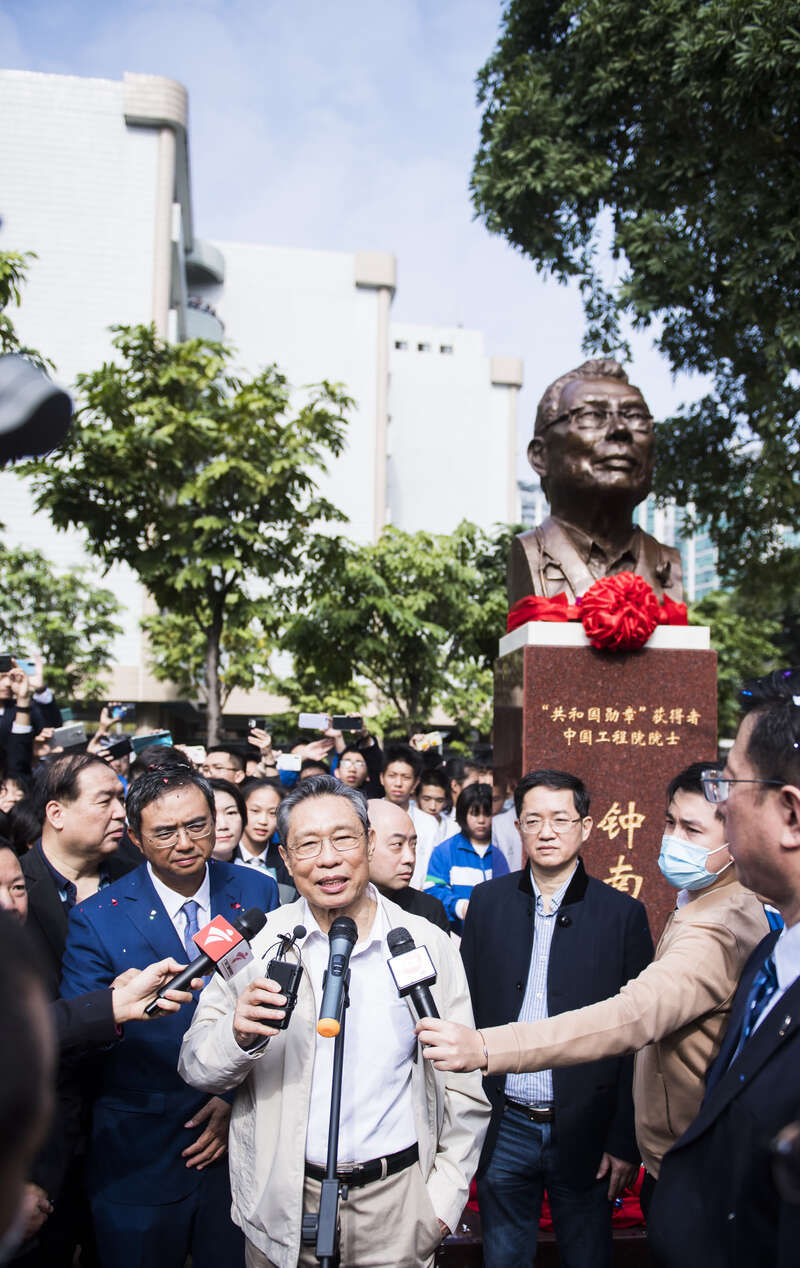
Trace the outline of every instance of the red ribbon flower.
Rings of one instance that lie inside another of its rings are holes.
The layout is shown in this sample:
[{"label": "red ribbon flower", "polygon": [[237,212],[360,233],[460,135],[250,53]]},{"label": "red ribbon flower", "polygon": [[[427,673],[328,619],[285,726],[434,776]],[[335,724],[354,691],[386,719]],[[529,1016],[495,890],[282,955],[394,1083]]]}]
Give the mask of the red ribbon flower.
[{"label": "red ribbon flower", "polygon": [[610,651],[636,650],[646,643],[658,625],[688,625],[687,607],[665,595],[660,604],[648,583],[641,576],[628,572],[600,579],[574,605],[570,605],[564,592],[551,597],[527,596],[515,603],[508,614],[507,633],[529,621],[559,621],[580,620],[591,644],[597,648]]},{"label": "red ribbon flower", "polygon": [[581,599],[580,618],[589,641],[596,648],[607,650],[634,650],[642,647],[648,640],[660,622],[659,603],[652,589],[642,577],[630,572],[624,572],[597,580]]}]

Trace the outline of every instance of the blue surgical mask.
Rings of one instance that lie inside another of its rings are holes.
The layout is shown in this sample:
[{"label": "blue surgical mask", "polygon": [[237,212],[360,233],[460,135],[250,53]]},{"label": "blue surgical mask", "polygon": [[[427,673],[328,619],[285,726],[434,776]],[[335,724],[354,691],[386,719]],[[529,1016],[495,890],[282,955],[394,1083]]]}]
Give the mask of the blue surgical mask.
[{"label": "blue surgical mask", "polygon": [[677,889],[698,890],[708,887],[731,865],[732,859],[717,873],[707,871],[706,862],[711,856],[727,846],[723,845],[711,851],[672,835],[665,834],[662,839],[658,865],[666,880]]}]

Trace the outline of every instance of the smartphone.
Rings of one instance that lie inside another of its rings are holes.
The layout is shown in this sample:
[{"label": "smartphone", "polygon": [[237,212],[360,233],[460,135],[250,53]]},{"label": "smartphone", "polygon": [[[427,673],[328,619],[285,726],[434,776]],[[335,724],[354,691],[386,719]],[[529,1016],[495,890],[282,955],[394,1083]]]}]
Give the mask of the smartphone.
[{"label": "smartphone", "polygon": [[357,715],[333,715],[331,722],[331,727],[336,730],[340,731],[357,732],[363,730],[363,720],[361,716]]},{"label": "smartphone", "polygon": [[298,724],[301,729],[326,730],[330,728],[331,724],[331,719],[329,715],[320,713],[300,713]]},{"label": "smartphone", "polygon": [[157,731],[132,737],[131,741],[133,752],[138,755],[145,748],[155,745],[172,746],[173,742],[172,736],[169,731]]},{"label": "smartphone", "polygon": [[25,659],[19,657],[15,657],[17,665],[29,677],[33,676],[36,671],[36,666],[33,660]]},{"label": "smartphone", "polygon": [[101,755],[112,760],[117,760],[126,756],[133,752],[133,746],[130,737],[126,736],[105,747]]},{"label": "smartphone", "polygon": [[197,767],[201,766],[206,759],[206,751],[204,746],[200,745],[180,745],[179,748]]},{"label": "smartphone", "polygon": [[67,749],[86,744],[87,740],[86,730],[83,723],[70,722],[66,725],[55,729],[48,745],[53,748],[58,747]]},{"label": "smartphone", "polygon": [[266,718],[248,718],[248,730],[260,729],[261,730],[268,731],[267,720]]},{"label": "smartphone", "polygon": [[110,710],[112,719],[116,721],[122,720],[128,717],[135,718],[136,708],[134,703],[129,703],[125,704],[107,705]]},{"label": "smartphone", "polygon": [[0,654],[0,674],[8,673],[12,667],[12,658],[10,654]]},{"label": "smartphone", "polygon": [[296,754],[281,754],[277,759],[277,769],[280,770],[300,772],[302,763],[300,755]]},{"label": "smartphone", "polygon": [[60,710],[63,724],[69,722],[73,720],[73,710],[69,707],[60,707]]}]

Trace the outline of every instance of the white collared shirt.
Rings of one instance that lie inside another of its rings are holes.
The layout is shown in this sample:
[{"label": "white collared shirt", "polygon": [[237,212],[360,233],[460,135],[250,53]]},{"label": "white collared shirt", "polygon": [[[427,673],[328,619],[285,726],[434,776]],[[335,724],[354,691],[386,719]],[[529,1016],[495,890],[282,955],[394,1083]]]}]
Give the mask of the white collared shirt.
[{"label": "white collared shirt", "polygon": [[437,816],[424,811],[415,806],[408,811],[417,833],[416,859],[414,871],[410,883],[411,887],[423,890],[429,861],[434,848],[450,835],[449,830],[450,825],[447,816]]},{"label": "white collared shirt", "polygon": [[789,928],[783,928],[774,946],[773,954],[778,982],[778,988],[765,1006],[754,1028],[754,1032],[764,1019],[779,1002],[784,994],[800,975],[800,921]]},{"label": "white collared shirt", "polygon": [[252,855],[241,842],[236,847],[231,859],[234,864],[253,868],[272,878],[277,879],[277,869],[267,865],[266,861],[269,845],[258,855]]},{"label": "white collared shirt", "polygon": [[[188,921],[186,914],[182,909],[183,905],[188,899],[165,885],[154,873],[149,861],[146,866],[157,895],[163,904],[180,940],[183,945]],[[198,926],[201,930],[211,919],[209,868],[206,864],[202,882],[198,890],[191,898],[198,906],[197,916]],[[197,955],[201,954],[198,948]]]},{"label": "white collared shirt", "polygon": [[[416,1044],[414,1021],[405,1000],[400,998],[387,963],[390,956],[386,938],[391,926],[379,892],[370,884],[367,891],[378,904],[373,925],[368,937],[356,944],[350,958],[351,986],[346,1021],[338,1160],[343,1164],[362,1163],[403,1150],[417,1140],[411,1081]],[[306,1160],[319,1166],[326,1164],[334,1040],[317,1035],[306,1141]],[[329,943],[304,900],[302,922],[309,931],[302,944],[302,957],[313,989],[317,1013],[322,1002],[322,983],[329,959]]]}]

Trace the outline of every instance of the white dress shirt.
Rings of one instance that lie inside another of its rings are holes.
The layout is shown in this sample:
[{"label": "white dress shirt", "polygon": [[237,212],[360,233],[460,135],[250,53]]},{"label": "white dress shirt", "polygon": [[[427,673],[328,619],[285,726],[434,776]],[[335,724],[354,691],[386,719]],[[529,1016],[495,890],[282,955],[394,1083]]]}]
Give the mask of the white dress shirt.
[{"label": "white dress shirt", "polygon": [[[185,945],[184,941],[188,922],[186,914],[182,909],[183,905],[188,899],[167,886],[156,877],[149,862],[146,866],[157,895],[163,904],[181,942]],[[209,870],[206,864],[202,882],[196,893],[190,899],[198,904],[197,918],[199,930],[203,928],[211,919]],[[199,948],[197,954],[201,954]]]},{"label": "white dress shirt", "polygon": [[240,841],[235,849],[231,859],[232,863],[253,868],[270,877],[277,880],[277,872],[275,868],[267,865],[266,860],[269,846],[267,845],[263,851],[257,855],[252,855]]},{"label": "white dress shirt", "polygon": [[417,836],[416,858],[414,871],[409,884],[414,888],[423,890],[428,865],[433,849],[450,834],[448,816],[435,816],[413,805],[408,812],[414,824]]},{"label": "white dress shirt", "polygon": [[762,1011],[754,1027],[754,1031],[760,1026],[764,1019],[780,1001],[783,995],[800,975],[800,921],[789,928],[783,928],[774,946],[773,954],[778,982],[778,987]]},{"label": "white dress shirt", "polygon": [[[391,957],[385,938],[391,926],[379,892],[370,884],[368,891],[378,906],[369,936],[356,944],[350,957],[351,987],[346,1019],[338,1160],[342,1164],[357,1164],[398,1152],[417,1141],[411,1080],[416,1044],[413,1019],[405,999],[400,998],[386,961]],[[326,1164],[334,1040],[316,1035],[306,1147],[306,1161],[322,1166]],[[309,932],[302,944],[302,956],[313,989],[317,1013],[322,1002],[322,980],[329,961],[329,943],[304,900],[302,922]]]},{"label": "white dress shirt", "polygon": [[516,811],[513,805],[492,818],[492,842],[503,854],[509,866],[509,871],[516,871],[521,869],[523,864],[522,843],[519,831],[516,825]]}]

